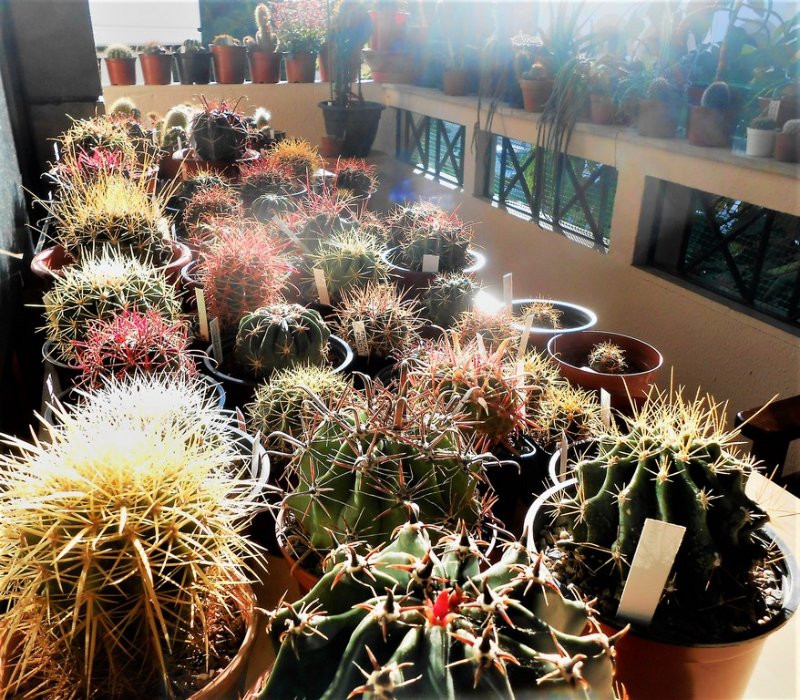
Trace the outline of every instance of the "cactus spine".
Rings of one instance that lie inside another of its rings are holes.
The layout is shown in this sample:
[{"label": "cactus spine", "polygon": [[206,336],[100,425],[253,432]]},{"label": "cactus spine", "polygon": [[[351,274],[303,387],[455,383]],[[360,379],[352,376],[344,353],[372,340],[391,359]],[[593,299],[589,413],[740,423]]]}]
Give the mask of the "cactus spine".
[{"label": "cactus spine", "polygon": [[447,273],[436,276],[429,286],[424,295],[424,315],[433,324],[446,329],[450,328],[463,313],[471,311],[478,287],[472,279],[460,273]]},{"label": "cactus spine", "polygon": [[219,104],[206,103],[203,109],[195,114],[192,119],[190,129],[190,137],[191,145],[198,157],[204,160],[228,162],[236,161],[244,156],[247,144],[248,134],[244,118],[232,107],[223,102]]},{"label": "cactus spine", "polygon": [[588,359],[589,367],[596,372],[611,374],[620,374],[626,371],[628,367],[624,349],[612,342],[608,341],[604,341],[597,344],[591,348]]}]

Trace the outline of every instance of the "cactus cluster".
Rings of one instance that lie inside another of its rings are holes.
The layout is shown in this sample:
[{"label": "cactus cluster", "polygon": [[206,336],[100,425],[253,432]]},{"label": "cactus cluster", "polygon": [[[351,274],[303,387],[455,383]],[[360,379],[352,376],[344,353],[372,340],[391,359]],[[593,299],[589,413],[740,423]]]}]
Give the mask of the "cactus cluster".
[{"label": "cactus cluster", "polygon": [[83,341],[76,342],[76,364],[81,370],[81,385],[89,387],[99,387],[104,379],[111,376],[119,378],[135,372],[153,373],[160,372],[183,374],[190,376],[196,375],[196,365],[188,351],[188,325],[183,321],[174,321],[166,319],[158,312],[152,309],[144,312],[125,311],[108,319],[90,322]]},{"label": "cactus cluster", "polygon": [[341,547],[331,558],[327,572],[307,595],[295,603],[284,603],[268,615],[268,629],[278,657],[258,700],[281,697],[338,698],[361,696],[376,698],[536,697],[569,699],[588,698],[613,699],[614,644],[620,635],[604,636],[586,604],[564,598],[541,562],[520,543],[509,543],[498,562],[487,568],[487,545],[470,537],[464,529],[451,532],[434,545],[430,527],[413,518],[397,527],[387,545],[363,555],[351,547]]},{"label": "cactus cluster", "polygon": [[[228,427],[229,417],[214,408],[203,386],[172,376],[138,376],[122,382],[113,381],[71,410],[56,409],[60,423],[50,427],[51,442],[29,444],[7,437],[16,447],[0,456],[4,503],[0,517],[0,626],[16,633],[1,635],[0,654],[15,661],[4,668],[4,693],[18,697],[174,697],[176,669],[196,658],[213,669],[219,667],[220,642],[230,644],[231,633],[214,636],[220,622],[236,622],[232,600],[248,571],[248,559],[257,553],[242,532],[260,505],[251,493],[254,484],[243,472],[241,456]],[[42,659],[36,647],[42,643],[53,652]],[[54,692],[67,678],[69,689],[63,696]]]},{"label": "cactus cluster", "polygon": [[[757,530],[768,518],[762,509],[745,494],[745,485],[753,467],[753,460],[740,457],[736,451],[738,432],[725,430],[724,408],[709,398],[686,399],[680,390],[669,393],[653,389],[642,406],[630,417],[625,418],[626,428],[623,434],[611,433],[599,435],[597,456],[579,461],[574,469],[578,481],[576,494],[559,497],[552,507],[571,536],[562,543],[576,549],[574,580],[581,582],[603,570],[608,573],[597,584],[618,599],[647,517],[680,525],[687,528],[656,616],[675,605],[683,610],[683,617],[704,618],[704,632],[711,632],[722,624],[717,606],[732,606],[732,600],[752,598],[753,565],[768,556],[767,546]],[[608,609],[608,600],[600,599],[601,609]],[[743,605],[748,611],[757,605]]]},{"label": "cactus cluster", "polygon": [[590,368],[596,372],[610,374],[623,374],[628,368],[625,350],[616,344],[610,341],[603,341],[593,346],[590,350],[588,358],[588,364]]},{"label": "cactus cluster", "polygon": [[426,319],[435,325],[444,328],[450,328],[463,313],[472,311],[475,296],[478,291],[478,286],[471,278],[460,273],[444,273],[436,276],[431,282],[423,297],[424,308],[423,312]]},{"label": "cactus cluster", "polygon": [[310,396],[316,408],[316,416],[299,437],[280,436],[296,447],[288,470],[290,483],[282,504],[294,525],[289,541],[296,553],[305,547],[309,553],[330,551],[339,543],[361,541],[374,547],[386,541],[395,528],[406,520],[408,504],[414,503],[424,519],[434,525],[453,525],[460,519],[474,526],[483,514],[477,487],[481,478],[483,461],[491,457],[475,453],[449,414],[445,402],[439,400],[434,407],[416,400],[410,385],[404,378],[391,389],[370,382],[365,376],[365,391],[349,391],[330,407]]},{"label": "cactus cluster", "polygon": [[[416,300],[406,297],[394,284],[370,282],[367,286],[353,289],[344,293],[341,301],[335,310],[336,316],[335,328],[337,335],[344,339],[358,354],[371,358],[400,358],[407,348],[414,346],[419,339],[419,332],[421,325]],[[353,324],[363,323],[364,336],[362,341]],[[367,351],[363,352],[362,343]]]},{"label": "cactus cluster", "polygon": [[127,257],[107,247],[97,257],[85,257],[81,264],[64,268],[62,276],[54,280],[53,287],[43,297],[46,337],[52,343],[59,359],[69,362],[76,358],[75,341],[84,340],[91,320],[107,319],[123,311],[144,311],[154,309],[169,321],[176,321],[180,313],[180,304],[175,291],[162,273],[132,258]]},{"label": "cactus cluster", "polygon": [[237,366],[243,369],[250,375],[259,379],[269,377],[274,371],[286,369],[299,364],[321,365],[327,357],[327,347],[330,331],[318,311],[295,304],[280,303],[259,308],[244,315],[240,320],[234,350],[234,355]]},{"label": "cactus cluster", "polygon": [[203,109],[193,115],[190,127],[190,144],[199,158],[210,161],[233,162],[245,156],[248,134],[243,116],[232,106],[224,102],[206,102]]}]

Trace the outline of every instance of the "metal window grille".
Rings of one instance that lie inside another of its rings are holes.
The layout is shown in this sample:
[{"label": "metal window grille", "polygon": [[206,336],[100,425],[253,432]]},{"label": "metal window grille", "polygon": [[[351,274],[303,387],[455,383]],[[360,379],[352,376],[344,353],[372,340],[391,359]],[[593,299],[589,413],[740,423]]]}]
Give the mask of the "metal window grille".
[{"label": "metal window grille", "polygon": [[745,202],[657,180],[656,207],[648,263],[717,294],[752,308],[800,329],[800,218]]},{"label": "metal window grille", "polygon": [[489,160],[490,173],[486,180],[491,191],[486,193],[497,203],[516,213],[530,218],[544,228],[558,232],[576,242],[606,252],[610,244],[611,220],[618,173],[615,168],[601,163],[573,156],[558,155],[562,160],[558,182],[554,181],[553,156],[523,141],[497,136],[492,140],[495,144],[495,157]]},{"label": "metal window grille", "polygon": [[464,178],[465,126],[429,116],[416,114],[407,110],[400,110],[397,117],[397,157],[440,181],[463,186]]}]

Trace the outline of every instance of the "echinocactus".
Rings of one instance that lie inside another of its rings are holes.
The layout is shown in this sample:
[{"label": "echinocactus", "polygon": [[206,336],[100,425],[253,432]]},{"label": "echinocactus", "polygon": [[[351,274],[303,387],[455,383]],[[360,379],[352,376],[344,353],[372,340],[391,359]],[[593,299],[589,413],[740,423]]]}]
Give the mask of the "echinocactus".
[{"label": "echinocactus", "polygon": [[360,158],[339,158],[335,167],[333,185],[335,190],[340,191],[345,190],[358,197],[368,196],[375,190],[377,183],[376,168]]},{"label": "echinocactus", "polygon": [[288,167],[298,182],[305,186],[317,170],[322,167],[323,161],[316,148],[307,141],[302,139],[284,139],[273,146],[268,153],[268,157]]},{"label": "echinocactus", "polygon": [[[325,190],[320,193],[310,191],[296,206],[294,210],[288,212],[280,217],[282,224],[291,231],[305,249],[312,252],[318,248],[321,242],[331,239],[345,231],[354,229],[359,224],[345,219],[345,204],[334,196],[330,191]],[[375,240],[370,229],[364,229],[361,233],[371,240]],[[380,245],[376,239],[375,246]]]},{"label": "echinocactus", "polygon": [[169,321],[153,309],[144,312],[125,311],[108,319],[90,322],[83,341],[76,342],[76,366],[81,369],[80,385],[99,388],[104,378],[111,377],[119,378],[137,372],[147,373],[160,372],[182,374],[193,376],[197,371],[195,362],[188,352],[188,325],[183,321]]},{"label": "echinocactus", "polygon": [[276,371],[267,382],[261,383],[256,390],[253,402],[247,405],[248,424],[252,433],[259,433],[267,447],[285,447],[280,439],[273,439],[271,434],[277,432],[286,434],[292,437],[301,433],[304,424],[314,420],[315,410],[310,400],[310,392],[326,406],[331,406],[353,387],[346,375],[324,366],[297,365],[286,369]]},{"label": "echinocactus", "polygon": [[[341,302],[335,309],[336,317],[335,327],[337,335],[342,338],[360,355],[372,358],[399,358],[405,349],[413,345],[418,341],[421,321],[418,315],[418,305],[414,299],[406,298],[394,284],[370,282],[367,286],[353,289],[344,293]],[[356,330],[356,324],[363,324],[363,334]]]},{"label": "echinocactus", "polygon": [[543,353],[533,350],[526,353],[521,360],[521,369],[525,379],[526,389],[526,411],[529,418],[538,410],[539,402],[551,386],[563,383],[558,367],[554,361]]},{"label": "echinocactus", "polygon": [[731,103],[731,93],[728,84],[722,81],[718,81],[710,84],[703,93],[701,100],[701,106],[707,108],[719,111],[723,111],[729,108]]},{"label": "echinocactus", "polygon": [[620,374],[626,371],[628,367],[625,350],[611,341],[603,341],[593,346],[590,350],[588,361],[589,367],[596,372],[610,374]]},{"label": "echinocactus", "polygon": [[478,291],[478,285],[469,277],[459,273],[438,274],[431,282],[423,297],[424,308],[423,312],[428,321],[435,325],[445,329],[450,328],[463,313],[472,311],[475,296]]},{"label": "echinocactus", "polygon": [[600,413],[600,406],[595,393],[575,387],[563,381],[550,381],[533,405],[528,404],[530,409],[528,416],[532,423],[530,432],[537,444],[550,453],[554,452],[559,446],[562,434],[572,443],[589,438],[604,431]]},{"label": "echinocactus", "polygon": [[264,194],[271,194],[284,195],[301,191],[293,172],[289,166],[272,158],[268,157],[241,166],[239,176],[239,187],[243,200],[247,206],[251,205],[255,199]]},{"label": "echinocactus", "polygon": [[209,161],[231,162],[242,158],[245,154],[247,141],[247,131],[243,116],[236,111],[236,107],[230,105],[223,101],[219,103],[205,102],[204,108],[193,116],[190,127],[190,142],[193,149],[199,158]]},{"label": "echinocactus", "polygon": [[242,217],[242,203],[238,193],[233,188],[223,185],[211,185],[197,190],[187,202],[183,211],[183,223],[189,242],[198,247],[205,247],[209,239],[213,237],[213,220],[218,219]]},{"label": "echinocactus", "polygon": [[[4,504],[0,516],[0,597],[4,602],[0,625],[15,634],[3,634],[0,651],[9,662],[3,690],[17,697],[172,697],[182,668],[199,663],[213,672],[226,665],[223,654],[245,634],[240,610],[246,605],[242,585],[251,574],[248,562],[257,552],[242,532],[262,504],[255,494],[240,451],[230,432],[228,416],[215,408],[203,385],[173,376],[139,376],[108,384],[72,410],[57,409],[58,425],[50,426],[51,442],[30,444],[6,437],[15,449],[0,456]],[[43,658],[35,652],[42,642],[54,652]],[[66,678],[69,688],[64,696],[52,693]]]},{"label": "echinocactus", "polygon": [[258,221],[262,223],[267,223],[272,221],[276,217],[282,217],[286,214],[292,212],[296,207],[294,201],[288,196],[276,194],[264,194],[257,197],[250,206],[250,215]]},{"label": "echinocactus", "polygon": [[135,54],[131,47],[127,45],[119,43],[115,43],[108,46],[105,53],[105,57],[113,60],[118,59],[135,59]]},{"label": "echinocactus", "polygon": [[174,289],[168,282],[164,274],[145,264],[106,247],[99,256],[85,257],[81,264],[64,268],[62,276],[55,279],[52,288],[43,297],[46,336],[53,344],[59,359],[69,362],[76,358],[75,341],[83,341],[91,320],[107,319],[123,311],[144,311],[154,309],[169,321],[177,320],[180,313],[180,303]]},{"label": "echinocactus", "polygon": [[89,119],[79,120],[72,120],[71,126],[57,138],[62,157],[81,153],[90,154],[97,150],[120,152],[126,161],[137,162],[136,149],[130,136],[120,125],[118,121],[109,117],[100,116]]},{"label": "echinocactus", "polygon": [[558,330],[561,326],[561,318],[564,313],[553,304],[543,300],[537,300],[523,307],[520,311],[520,319],[523,324],[528,324],[532,319],[531,328],[538,329]]},{"label": "echinocactus", "polygon": [[327,572],[305,597],[268,613],[268,630],[278,656],[265,688],[256,699],[296,696],[313,700],[324,697],[416,698],[508,697],[612,700],[615,696],[613,686],[615,643],[622,634],[606,637],[587,604],[563,597],[540,560],[519,543],[509,543],[498,562],[488,567],[487,544],[471,537],[461,528],[449,532],[435,545],[431,536],[436,530],[412,515],[409,521],[397,527],[385,547],[363,554],[351,546],[342,547],[332,555]]},{"label": "echinocactus", "polygon": [[475,309],[461,313],[456,319],[453,329],[462,345],[466,344],[480,336],[488,348],[495,349],[500,345],[507,342],[510,351],[518,346],[520,338],[520,332],[516,326],[516,321],[511,311],[505,307],[494,311],[479,309]]},{"label": "echinocactus", "polygon": [[218,46],[237,46],[242,44],[238,39],[231,35],[226,33],[222,33],[214,36],[212,41],[213,45]]},{"label": "echinocactus", "polygon": [[289,368],[295,365],[321,365],[326,359],[330,331],[318,311],[295,304],[281,303],[258,308],[244,315],[240,321],[234,351],[236,364],[250,375],[260,379],[268,377],[275,371]]},{"label": "echinocactus", "polygon": [[[725,408],[708,397],[684,398],[680,389],[664,393],[654,388],[631,417],[625,417],[625,431],[598,436],[598,456],[582,459],[574,467],[578,487],[574,493],[563,493],[551,503],[563,564],[572,568],[570,578],[587,598],[598,594],[597,610],[613,616],[647,518],[673,523],[687,528],[650,629],[668,630],[673,638],[690,638],[702,643],[719,643],[746,629],[759,628],[770,614],[759,581],[769,574],[774,555],[759,528],[767,521],[767,514],[745,494],[745,485],[754,467],[752,460],[738,456],[738,431],[725,430]],[[554,572],[563,576],[564,567],[556,566]]]}]

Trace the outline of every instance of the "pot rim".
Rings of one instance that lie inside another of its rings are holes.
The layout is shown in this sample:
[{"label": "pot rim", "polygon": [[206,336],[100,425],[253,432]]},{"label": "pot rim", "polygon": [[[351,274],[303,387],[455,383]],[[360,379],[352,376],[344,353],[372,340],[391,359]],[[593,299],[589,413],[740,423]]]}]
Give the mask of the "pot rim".
[{"label": "pot rim", "polygon": [[[765,638],[785,625],[797,611],[800,606],[800,565],[792,550],[768,522],[760,528],[780,550],[785,568],[782,578],[784,598],[780,614],[764,629],[755,634],[731,642],[701,643],[674,642],[659,637],[646,628],[632,624],[630,633],[652,642],[674,647],[705,649],[718,649],[738,646]],[[523,531],[528,549],[534,553],[539,553],[534,536],[534,522],[539,511],[557,492],[577,486],[577,477],[572,477],[549,488],[539,496],[530,507],[525,517]],[[625,626],[597,612],[598,619],[603,623],[618,630]]]},{"label": "pot rim", "polygon": [[599,337],[592,345],[605,340],[623,339],[632,341],[641,347],[648,348],[654,352],[658,358],[657,363],[653,366],[638,372],[607,373],[591,370],[592,374],[602,377],[618,377],[623,378],[644,376],[660,370],[664,363],[663,354],[651,344],[636,337],[609,331],[589,329],[555,335],[548,341],[547,348],[548,355],[558,363],[580,371],[587,371],[582,367],[562,359],[555,350],[558,340],[562,336],[568,336],[571,340],[593,334]]},{"label": "pot rim", "polygon": [[[512,300],[512,311],[516,305],[520,307],[533,303],[542,302],[553,305],[556,309],[573,311],[585,316],[587,321],[581,325],[568,329],[561,328],[557,329],[541,327],[532,327],[531,332],[543,335],[543,334],[555,336],[590,330],[597,324],[597,315],[590,308],[571,302],[545,298],[521,298]],[[524,332],[525,328],[525,323],[514,323],[514,329]]]},{"label": "pot rim", "polygon": [[[441,273],[432,273],[408,269],[392,261],[392,257],[399,248],[399,246],[392,246],[381,251],[381,257],[389,266],[391,270],[400,273],[422,274],[434,276]],[[467,255],[472,259],[472,263],[459,272],[463,274],[473,274],[479,271],[485,267],[487,258],[485,254],[470,246],[467,249]]]}]

